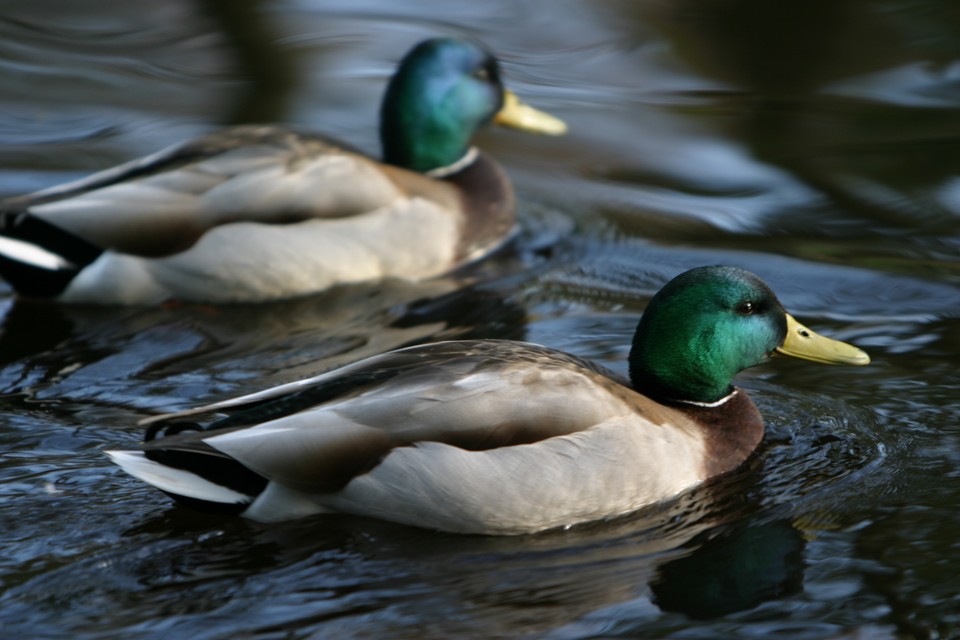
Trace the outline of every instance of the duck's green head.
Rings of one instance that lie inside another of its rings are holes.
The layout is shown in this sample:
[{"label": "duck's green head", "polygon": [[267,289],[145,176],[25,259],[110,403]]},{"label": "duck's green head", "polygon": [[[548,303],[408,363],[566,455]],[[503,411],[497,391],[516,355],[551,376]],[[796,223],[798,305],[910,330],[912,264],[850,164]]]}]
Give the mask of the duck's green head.
[{"label": "duck's green head", "polygon": [[512,93],[503,88],[497,59],[474,43],[452,38],[438,38],[421,42],[405,56],[388,86],[381,109],[380,135],[385,162],[421,172],[428,172],[453,165],[467,154],[472,136],[482,126],[492,121],[538,133],[562,134],[566,126],[559,120],[520,103]]},{"label": "duck's green head", "polygon": [[677,276],[652,298],[637,328],[630,356],[630,374],[632,382],[638,390],[657,399],[709,403],[718,401],[731,392],[731,380],[740,371],[767,361],[774,353],[827,363],[863,365],[869,363],[868,355],[856,347],[821,336],[800,324],[787,313],[769,287],[755,275],[735,267],[713,266],[694,269]]}]

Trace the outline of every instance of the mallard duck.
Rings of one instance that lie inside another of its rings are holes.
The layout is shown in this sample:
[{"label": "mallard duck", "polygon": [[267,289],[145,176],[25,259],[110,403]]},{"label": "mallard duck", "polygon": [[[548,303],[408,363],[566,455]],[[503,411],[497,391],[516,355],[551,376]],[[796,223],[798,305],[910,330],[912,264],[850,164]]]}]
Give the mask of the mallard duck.
[{"label": "mallard duck", "polygon": [[497,59],[475,44],[445,37],[422,42],[406,55],[388,86],[381,109],[382,163],[331,139],[278,126],[240,126],[218,131],[65,185],[0,202],[0,274],[23,296],[87,303],[148,304],[170,300],[213,302],[263,301],[313,293],[336,285],[391,277],[418,280],[447,273],[498,248],[515,230],[513,189],[500,166],[469,143],[477,130],[490,121],[538,133],[559,134],[566,130],[562,121],[523,104],[502,85]]},{"label": "mallard duck", "polygon": [[[678,275],[652,298],[638,325],[629,357],[629,380],[573,355],[534,344],[502,340],[450,341],[398,349],[304,380],[190,410],[150,418],[146,440],[139,450],[106,452],[128,473],[191,505],[239,514],[260,521],[277,521],[320,513],[351,513],[444,531],[483,534],[522,534],[622,515],[673,496],[741,465],[762,441],[764,421],[746,392],[731,385],[732,376],[777,354],[827,363],[867,364],[870,358],[858,348],[815,334],[786,313],[772,291],[755,275],[734,267],[703,267]],[[203,428],[192,420],[217,411],[230,414]]]}]

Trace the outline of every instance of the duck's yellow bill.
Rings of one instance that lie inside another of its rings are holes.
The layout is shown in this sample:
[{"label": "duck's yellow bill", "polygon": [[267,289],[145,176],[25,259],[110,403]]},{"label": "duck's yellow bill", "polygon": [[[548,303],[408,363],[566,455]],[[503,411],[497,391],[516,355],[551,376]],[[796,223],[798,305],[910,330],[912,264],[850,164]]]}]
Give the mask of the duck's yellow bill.
[{"label": "duck's yellow bill", "polygon": [[494,117],[494,122],[501,125],[533,133],[548,135],[563,135],[567,130],[567,126],[562,120],[534,108],[524,103],[510,90],[504,90],[504,103],[502,108]]},{"label": "duck's yellow bill", "polygon": [[870,360],[869,356],[862,350],[849,344],[822,336],[801,324],[789,314],[786,314],[787,324],[787,333],[783,344],[774,351],[779,354],[822,363],[833,364],[864,365],[869,364]]}]

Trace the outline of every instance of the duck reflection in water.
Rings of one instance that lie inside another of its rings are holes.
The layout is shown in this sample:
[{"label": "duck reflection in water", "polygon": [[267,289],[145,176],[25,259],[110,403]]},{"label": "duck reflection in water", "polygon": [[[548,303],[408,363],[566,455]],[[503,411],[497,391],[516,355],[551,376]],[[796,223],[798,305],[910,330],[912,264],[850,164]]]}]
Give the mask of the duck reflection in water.
[{"label": "duck reflection in water", "polygon": [[788,520],[776,520],[769,522],[742,526],[722,532],[707,540],[689,555],[661,565],[651,585],[654,601],[662,610],[680,612],[697,619],[709,619],[752,608],[766,601],[797,592],[802,588],[804,537]]}]

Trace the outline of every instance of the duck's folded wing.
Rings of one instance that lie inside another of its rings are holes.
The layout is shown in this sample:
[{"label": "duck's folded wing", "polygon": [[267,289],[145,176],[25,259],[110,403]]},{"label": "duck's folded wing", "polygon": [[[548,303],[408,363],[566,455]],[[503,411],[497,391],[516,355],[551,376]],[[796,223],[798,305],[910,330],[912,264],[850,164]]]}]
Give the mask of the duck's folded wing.
[{"label": "duck's folded wing", "polygon": [[[571,360],[541,347],[483,341],[471,352],[456,342],[460,356],[422,359],[418,366],[404,366],[401,373],[358,387],[340,396],[248,428],[232,428],[196,435],[207,445],[231,457],[266,478],[303,491],[328,491],[338,489],[355,476],[372,468],[394,448],[433,441],[475,451],[527,444],[588,429],[613,417],[630,413],[617,383],[586,367],[572,366]],[[524,351],[522,358],[504,359],[496,357],[498,348]],[[413,355],[422,356],[431,349],[416,347]],[[163,447],[162,439],[147,446]],[[401,351],[384,357],[412,354]]]},{"label": "duck's folded wing", "polygon": [[294,223],[310,218],[351,216],[382,209],[410,196],[406,185],[396,178],[407,173],[383,168],[372,159],[320,136],[305,135],[277,127],[240,127],[216,132],[76,182],[20,198],[9,199],[0,206],[4,211],[27,211],[100,247],[143,256],[171,255],[193,245],[209,228],[233,222]]}]

